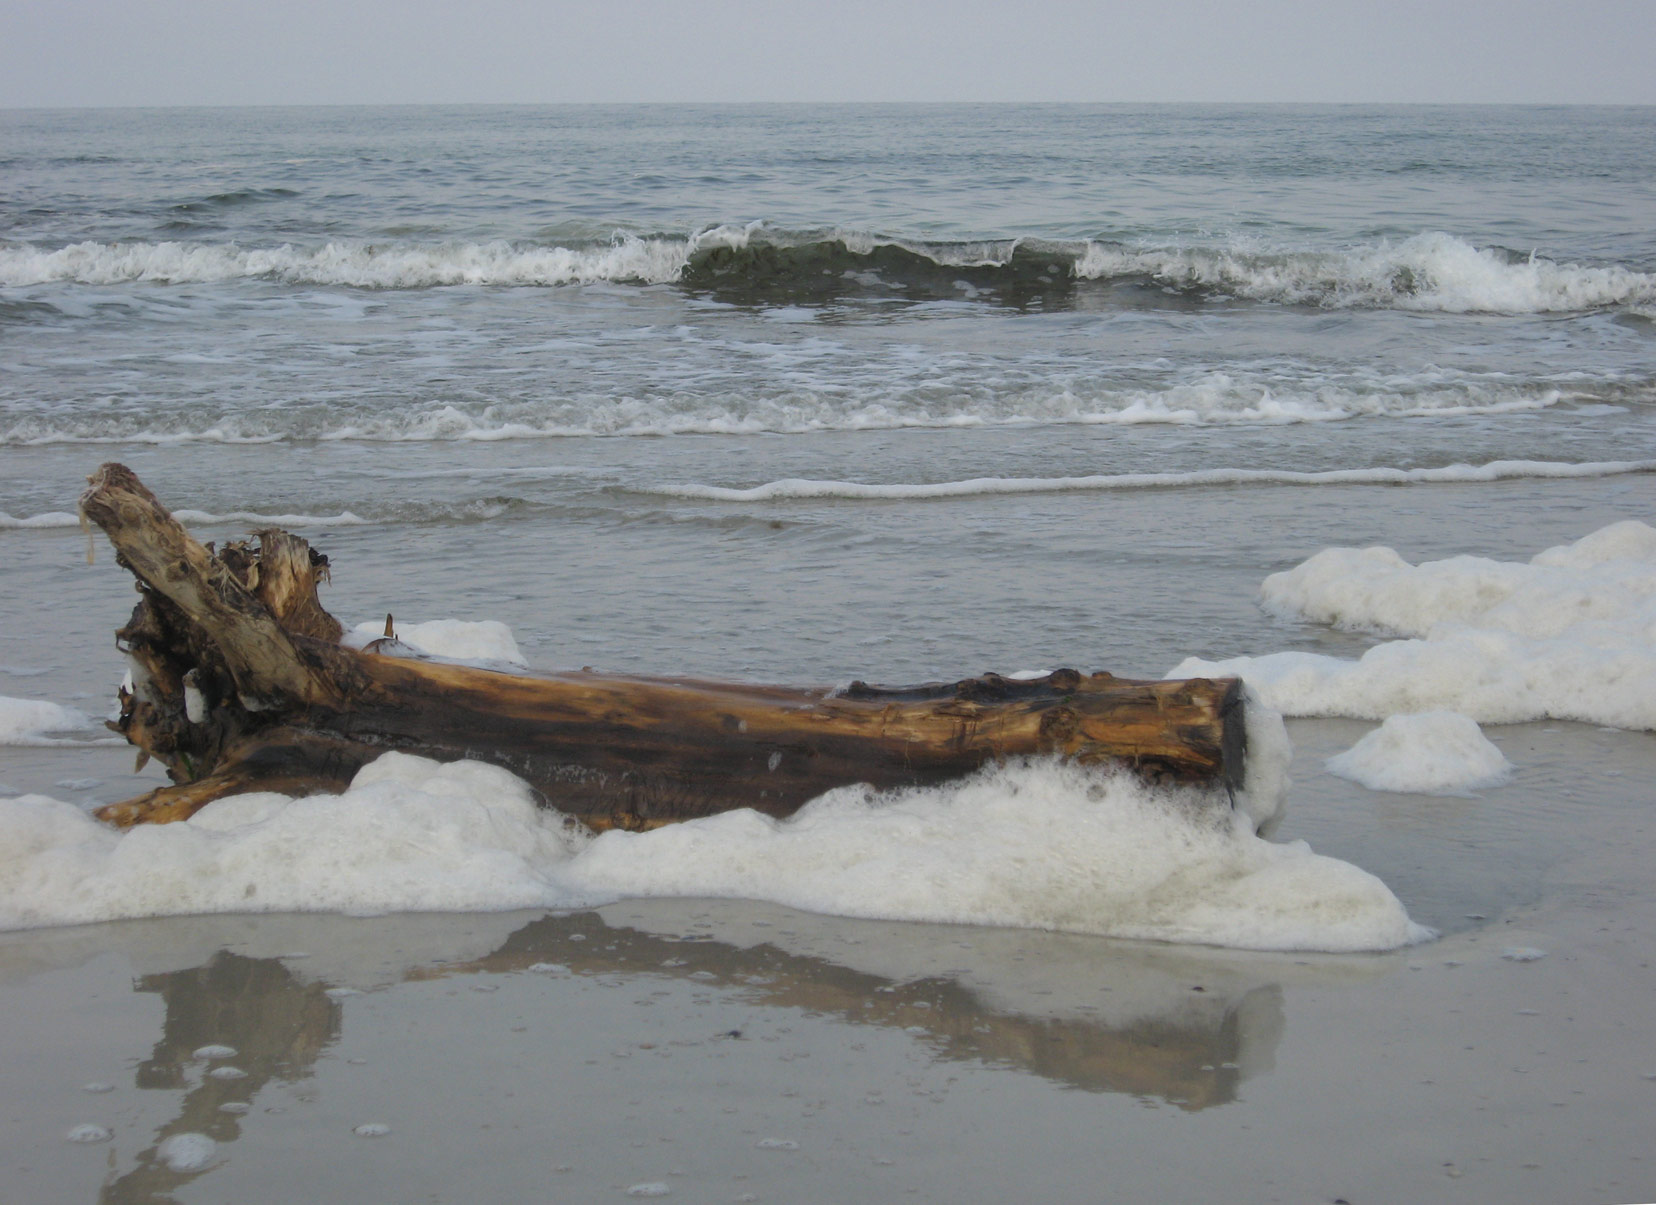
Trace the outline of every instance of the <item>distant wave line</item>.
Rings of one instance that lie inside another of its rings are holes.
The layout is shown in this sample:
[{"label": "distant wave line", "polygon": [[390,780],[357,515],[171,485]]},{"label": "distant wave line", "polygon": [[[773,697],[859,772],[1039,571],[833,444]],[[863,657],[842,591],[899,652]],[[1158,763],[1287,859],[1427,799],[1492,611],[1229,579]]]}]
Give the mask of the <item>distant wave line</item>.
[{"label": "distant wave line", "polygon": [[1656,460],[1572,463],[1528,461],[1497,461],[1478,466],[1462,464],[1412,469],[1388,467],[1309,471],[1220,468],[1180,473],[1138,473],[1049,478],[979,478],[952,482],[874,484],[843,481],[784,479],[745,489],[691,483],[633,488],[635,492],[713,501],[758,502],[786,499],[837,498],[860,500],[900,500],[950,498],[980,495],[1181,488],[1220,485],[1322,485],[1484,483],[1512,479],[1585,478],[1656,472]]},{"label": "distant wave line", "polygon": [[[248,511],[216,513],[192,509],[181,509],[171,512],[181,523],[207,525],[241,523],[270,527],[322,527],[372,525],[376,520],[364,518],[349,511],[330,516],[320,516],[301,514],[264,514]],[[45,512],[30,516],[16,517],[0,510],[0,530],[43,529],[59,529],[81,526],[81,520],[77,514],[69,512]]]},{"label": "distant wave line", "polygon": [[[1285,485],[1298,486],[1479,484],[1518,479],[1580,479],[1656,472],[1656,460],[1589,462],[1580,463],[1508,460],[1477,465],[1461,464],[1411,469],[1384,466],[1316,471],[1273,470],[1225,467],[1185,472],[1109,474],[1047,478],[979,478],[937,483],[869,483],[833,480],[783,479],[747,488],[728,487],[697,483],[614,483],[607,488],[612,493],[736,503],[821,499],[872,501],[917,501],[978,496],[1172,489],[1238,485]],[[408,512],[403,508],[369,519],[348,510],[326,516],[239,511],[220,513],[187,508],[173,512],[181,522],[201,527],[240,523],[253,527],[307,528],[488,520],[511,514],[524,499],[495,499]],[[20,517],[0,511],[0,530],[61,530],[80,526],[75,513],[56,511]]]}]

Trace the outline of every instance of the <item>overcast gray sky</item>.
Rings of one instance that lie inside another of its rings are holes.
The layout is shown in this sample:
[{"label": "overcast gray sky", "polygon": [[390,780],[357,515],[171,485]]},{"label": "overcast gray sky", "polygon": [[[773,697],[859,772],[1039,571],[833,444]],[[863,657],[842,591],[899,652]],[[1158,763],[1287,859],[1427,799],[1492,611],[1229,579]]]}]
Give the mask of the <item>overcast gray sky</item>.
[{"label": "overcast gray sky", "polygon": [[1656,0],[1073,0],[597,0],[580,4],[559,0],[0,0],[0,107],[439,102],[1020,100],[1087,101],[1263,101],[1656,103]]}]

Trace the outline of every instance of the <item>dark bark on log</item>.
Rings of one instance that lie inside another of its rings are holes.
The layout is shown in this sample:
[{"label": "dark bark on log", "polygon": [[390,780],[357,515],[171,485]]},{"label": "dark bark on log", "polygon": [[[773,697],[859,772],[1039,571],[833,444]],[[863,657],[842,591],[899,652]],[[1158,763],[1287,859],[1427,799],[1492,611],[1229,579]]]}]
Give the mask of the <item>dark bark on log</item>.
[{"label": "dark bark on log", "polygon": [[337,644],[342,629],[315,598],[329,562],[297,537],[275,530],[216,552],[193,540],[127,468],[108,463],[94,475],[81,501],[83,514],[105,531],[144,596],[117,640],[134,660],[134,690],[123,693],[119,732],[165,764],[176,785],[101,810],[117,826],[182,819],[222,795],[256,788],[301,793],[342,789],[361,765],[392,749],[448,761],[471,758],[501,765],[526,779],[549,804],[594,828],[646,828],[744,806],[782,817],[831,787],[859,783],[885,788],[941,782],[1005,758],[1043,754],[1129,767],[1151,780],[1239,788],[1244,754],[1241,684],[1237,680],[1133,681],[1065,669],[1036,680],[1014,681],[991,674],[959,682],[888,690],[856,683],[844,691],[573,673],[527,676],[408,656],[393,640],[352,651]]}]

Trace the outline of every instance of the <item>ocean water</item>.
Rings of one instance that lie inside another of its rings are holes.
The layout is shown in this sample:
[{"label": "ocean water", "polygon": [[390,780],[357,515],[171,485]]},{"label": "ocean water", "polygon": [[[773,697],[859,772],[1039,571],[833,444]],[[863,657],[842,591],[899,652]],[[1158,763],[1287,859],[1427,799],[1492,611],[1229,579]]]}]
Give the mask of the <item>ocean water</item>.
[{"label": "ocean water", "polygon": [[[1220,1200],[1187,1141],[1142,1106],[1227,1107],[1210,1149],[1313,1200],[1388,1184],[1397,1199],[1633,1199],[1644,1143],[1624,1039],[1639,1043],[1650,958],[1647,918],[1656,691],[1656,109],[1426,107],[716,106],[0,112],[0,930],[0,973],[20,1066],[55,1129],[6,1147],[8,1171],[46,1200],[102,1177],[20,1151],[112,1141],[105,1200],[146,1199],[204,1175],[255,1200],[303,1147],[319,1194],[544,1195],[548,1142],[515,1147],[516,1121],[421,1180],[408,1132],[434,1150],[499,1121],[494,1086],[555,1114],[573,1082],[599,1104],[561,1122],[583,1200],[664,1184],[689,1200],[888,1195],[899,1181],[938,1200],[1014,1199],[1030,1175],[1059,1176],[1078,1200],[1098,1183],[1085,1160],[1010,1148],[958,1171],[958,1134],[1011,1134],[1029,1116],[1073,1154],[1108,1132],[1139,1135],[1109,1171],[1153,1194]],[[188,824],[116,836],[87,813],[162,783],[101,727],[125,667],[111,637],[130,609],[131,581],[75,515],[86,474],[123,460],[205,541],[284,524],[332,558],[324,602],[348,627],[396,622],[439,654],[626,672],[810,683],[909,682],[1068,667],[1137,676],[1237,671],[1258,696],[1257,782],[1287,773],[1273,834],[1194,799],[1037,763],[910,795],[833,792],[784,825],[739,813],[651,834],[569,835],[503,772],[385,759],[341,797],[227,799]],[[1478,1042],[1533,1064],[1543,982],[1558,1016],[1593,1018],[1593,1038],[1544,1022],[1594,1079],[1492,1080]],[[1472,1135],[1492,1094],[1558,1123],[1482,1134],[1507,1179],[1458,1179],[1471,1154],[1394,1138],[1417,1128]],[[859,1109],[914,1096],[901,1137],[775,1093],[779,1050]],[[1249,1124],[1322,1135],[1305,1149],[1376,1152],[1357,1188],[1324,1156],[1285,1170]],[[615,1115],[685,1139],[681,1168],[622,1148]],[[435,1076],[459,1087],[439,1121],[407,1112]],[[511,1045],[546,1016],[579,1018],[535,1048],[546,1066]],[[942,1103],[956,1074],[993,1092],[994,1108]],[[1409,1109],[1407,1126],[1351,1085],[1366,1075]],[[1602,1144],[1590,1183],[1570,1154],[1582,1134]],[[914,1178],[881,1180],[893,1142]],[[1415,1099],[1441,1073],[1465,1091]],[[1552,1112],[1590,1089],[1595,1114]],[[1106,1118],[1086,1093],[1131,1097]],[[677,1049],[681,1079],[648,1072]],[[719,1129],[738,1110],[764,1130]]]},{"label": "ocean water", "polygon": [[[75,761],[117,757],[95,734],[121,667],[108,642],[127,585],[108,559],[87,569],[74,503],[82,478],[102,459],[124,459],[206,539],[276,522],[300,530],[334,559],[328,603],[347,623],[504,622],[531,665],[806,682],[909,681],[1068,666],[1142,676],[1238,669],[1288,716],[1386,717],[1441,708],[1494,725],[1564,719],[1638,732],[1652,728],[1648,519],[1656,457],[1656,116],[1646,109],[849,106],[9,112],[0,119],[0,539],[5,546],[0,784],[84,806],[146,785]],[[1023,908],[902,900],[840,884],[803,893],[831,912],[1013,920],[1116,933],[1120,899]],[[1259,594],[1267,576],[1301,565],[1327,589],[1369,597],[1379,617]],[[1460,892],[1438,884],[1402,904],[1438,927],[1454,927]],[[1524,562],[1620,524],[1605,551],[1524,573]],[[701,893],[777,893],[735,870],[691,877]],[[611,884],[683,879],[637,853]],[[1081,797],[1031,769],[1066,826]],[[1530,611],[1517,625],[1484,613],[1516,595]],[[1572,609],[1613,595],[1585,629]]]}]

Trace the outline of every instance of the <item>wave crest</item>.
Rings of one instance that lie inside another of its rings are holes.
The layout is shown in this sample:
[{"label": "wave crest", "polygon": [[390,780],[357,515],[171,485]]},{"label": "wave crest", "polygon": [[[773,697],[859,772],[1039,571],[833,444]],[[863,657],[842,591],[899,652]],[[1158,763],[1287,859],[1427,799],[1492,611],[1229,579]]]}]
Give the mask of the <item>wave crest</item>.
[{"label": "wave crest", "polygon": [[1082,293],[1123,288],[1198,298],[1235,297],[1259,302],[1332,308],[1380,308],[1437,312],[1548,313],[1620,308],[1643,314],[1656,305],[1656,275],[1620,265],[1588,266],[1473,244],[1441,231],[1342,249],[1259,247],[1240,241],[1214,245],[1146,246],[1103,240],[917,240],[836,229],[785,231],[758,224],[714,227],[687,235],[618,234],[607,242],[569,245],[505,241],[424,243],[335,241],[316,246],[242,247],[234,243],[170,241],[80,242],[53,249],[26,244],[0,247],[0,286],[17,288],[59,283],[100,285],[209,283],[246,279],[370,289],[410,289],[457,286],[548,287],[598,284],[677,285],[738,304],[818,304],[865,296],[1064,305]]},{"label": "wave crest", "polygon": [[1076,266],[1076,274],[1096,280],[1141,275],[1180,289],[1224,291],[1255,300],[1338,308],[1383,308],[1440,312],[1553,313],[1647,304],[1656,299],[1656,276],[1619,266],[1587,267],[1494,248],[1480,248],[1445,233],[1423,233],[1397,244],[1386,242],[1339,252],[1252,253],[1239,249],[1132,250],[1106,244],[1091,244]]}]

